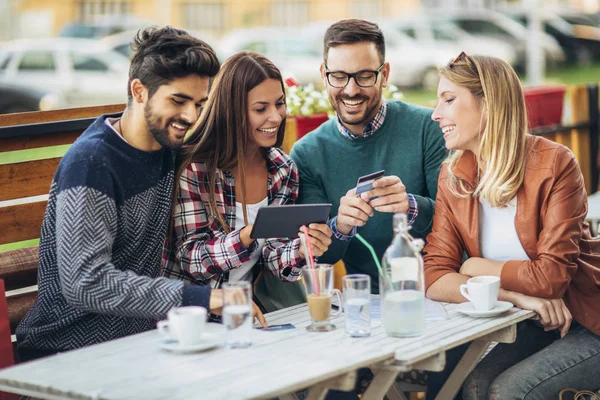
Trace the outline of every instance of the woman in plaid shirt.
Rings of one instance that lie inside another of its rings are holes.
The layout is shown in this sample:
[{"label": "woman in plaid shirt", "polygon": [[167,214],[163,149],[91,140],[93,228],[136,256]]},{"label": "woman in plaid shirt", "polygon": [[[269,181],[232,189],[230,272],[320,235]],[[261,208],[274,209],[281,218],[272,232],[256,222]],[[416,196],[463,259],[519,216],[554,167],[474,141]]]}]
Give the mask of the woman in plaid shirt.
[{"label": "woman in plaid shirt", "polygon": [[[300,278],[305,257],[298,238],[257,240],[251,239],[250,234],[257,211],[260,206],[294,204],[298,195],[298,171],[293,161],[279,148],[284,138],[286,111],[284,84],[279,70],[266,58],[256,53],[240,52],[226,60],[216,78],[195,132],[188,138],[180,154],[176,176],[180,177],[175,193],[173,223],[163,253],[163,264],[165,276],[219,288],[223,282],[243,280],[254,281],[260,272],[266,270],[284,282],[294,282]],[[308,228],[314,256],[321,256],[331,243],[331,231],[326,224],[311,224]]]}]

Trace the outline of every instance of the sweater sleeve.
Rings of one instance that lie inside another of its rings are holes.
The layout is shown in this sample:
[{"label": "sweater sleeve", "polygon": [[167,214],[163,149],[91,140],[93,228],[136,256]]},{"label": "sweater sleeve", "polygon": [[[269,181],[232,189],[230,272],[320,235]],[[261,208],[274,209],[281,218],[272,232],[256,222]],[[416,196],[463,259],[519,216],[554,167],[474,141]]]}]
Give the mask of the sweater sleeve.
[{"label": "sweater sleeve", "polygon": [[[69,305],[77,309],[89,312],[129,317],[156,319],[164,317],[170,308],[181,305],[183,300],[183,282],[166,279],[139,275],[127,269],[127,265],[115,265],[112,259],[113,247],[117,246],[118,224],[117,207],[111,187],[112,178],[105,168],[87,163],[79,163],[63,169],[61,179],[65,187],[59,187],[56,205],[56,242],[58,271],[62,294]],[[103,190],[79,183],[99,180],[103,180]]]},{"label": "sweater sleeve", "polygon": [[435,203],[438,187],[438,179],[440,171],[440,166],[447,156],[447,152],[442,132],[437,122],[428,119],[424,124],[423,142],[424,154],[424,161],[423,165],[427,191],[427,195],[417,195],[413,194],[418,206],[417,207],[418,213],[416,218],[412,225],[413,232],[419,236],[425,238],[432,228]]},{"label": "sweater sleeve", "polygon": [[587,200],[582,173],[573,154],[566,148],[562,147],[558,152],[554,171],[555,181],[545,202],[547,209],[542,208],[541,224],[542,228],[537,243],[537,258],[528,261],[512,260],[504,263],[501,273],[501,286],[506,289],[533,296],[547,298],[561,298],[570,284],[571,279],[577,270],[577,262],[580,252],[579,245],[581,237],[583,223],[587,214]]}]

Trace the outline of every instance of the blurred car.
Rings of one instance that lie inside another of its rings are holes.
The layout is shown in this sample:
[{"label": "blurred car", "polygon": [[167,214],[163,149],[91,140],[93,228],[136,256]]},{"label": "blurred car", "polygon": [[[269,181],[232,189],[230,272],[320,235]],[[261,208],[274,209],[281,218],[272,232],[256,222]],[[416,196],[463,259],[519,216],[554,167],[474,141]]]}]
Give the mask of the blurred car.
[{"label": "blurred car", "polygon": [[318,85],[322,83],[319,70],[322,60],[322,53],[319,49],[319,45],[315,35],[305,36],[295,31],[271,28],[254,28],[252,29],[238,29],[223,37],[216,47],[219,58],[223,61],[228,57],[239,51],[250,51],[262,54],[274,63],[280,70],[284,77],[293,77],[301,84],[313,83]]},{"label": "blurred car", "polygon": [[[580,16],[579,17],[571,16],[570,21],[551,11],[544,10],[541,17],[544,31],[555,38],[564,51],[568,62],[582,64],[588,64],[595,60],[600,60],[600,27],[593,26],[593,22]],[[513,13],[509,15],[523,23],[527,23],[528,19],[528,14],[524,11]],[[580,22],[586,22],[584,25]]]},{"label": "blurred car", "polygon": [[130,30],[136,30],[154,25],[153,21],[142,19],[129,15],[105,15],[96,17],[92,22],[85,21],[72,23],[65,25],[59,33],[59,37],[84,38],[92,39],[95,38],[100,38],[111,35]]},{"label": "blurred car", "polygon": [[[384,34],[386,46],[386,61],[390,63],[390,73],[389,82],[402,87],[422,87],[428,90],[436,90],[439,80],[438,69],[457,55],[450,49],[441,49],[433,50],[428,43],[416,40],[397,30],[388,24],[382,23],[380,27]],[[322,62],[323,42],[324,32],[334,21],[321,21],[305,26],[299,36],[309,39],[317,45],[321,64]]]},{"label": "blurred car", "polygon": [[[525,69],[527,57],[527,45],[529,33],[527,28],[521,23],[501,13],[485,9],[480,9],[476,10],[460,10],[462,11],[450,10],[444,11],[440,10],[436,11],[435,15],[440,18],[446,18],[453,22],[461,28],[471,34],[480,37],[489,37],[499,39],[509,43],[516,52],[517,58],[515,65],[517,69],[522,71]],[[556,39],[547,34],[543,34],[541,40],[541,45],[544,51],[546,63],[547,67],[553,67],[562,63],[566,60],[565,53]]]},{"label": "blurred car", "polygon": [[21,40],[6,42],[0,47],[0,83],[14,83],[24,86],[57,93],[63,96],[68,107],[89,106],[125,102],[128,76],[129,60],[121,54],[107,49],[97,41],[84,39],[66,39],[57,38],[51,39]]},{"label": "blurred car", "polygon": [[[136,30],[129,30],[104,37],[101,40],[104,45],[109,49],[113,50],[131,59],[131,52],[130,43],[139,30],[135,29]],[[210,34],[198,31],[186,30],[191,35],[204,41],[214,48],[218,45],[218,41]]]},{"label": "blurred car", "polygon": [[517,56],[511,45],[505,41],[496,38],[486,37],[480,37],[470,34],[459,27],[455,24],[449,21],[427,15],[415,15],[408,18],[381,21],[380,26],[388,26],[410,37],[420,44],[434,51],[443,51],[450,52],[457,55],[462,51],[472,55],[478,54],[497,57],[512,65],[516,63]]},{"label": "blurred car", "polygon": [[5,83],[0,83],[0,114],[39,111],[46,111],[54,109],[65,108],[64,100],[58,95],[45,91],[17,85]]}]

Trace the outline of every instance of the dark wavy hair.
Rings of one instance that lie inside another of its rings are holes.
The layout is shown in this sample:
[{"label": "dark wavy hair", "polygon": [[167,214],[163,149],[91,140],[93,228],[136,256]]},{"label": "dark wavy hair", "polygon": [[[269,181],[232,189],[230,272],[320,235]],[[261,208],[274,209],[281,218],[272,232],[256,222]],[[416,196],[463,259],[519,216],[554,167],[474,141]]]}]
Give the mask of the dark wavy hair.
[{"label": "dark wavy hair", "polygon": [[327,64],[328,56],[328,52],[331,47],[336,47],[342,45],[363,42],[373,42],[375,45],[380,58],[380,62],[385,62],[385,39],[382,31],[376,23],[358,19],[341,20],[331,25],[327,30],[324,36],[324,44],[323,59]]},{"label": "dark wavy hair", "polygon": [[212,47],[203,41],[190,35],[185,31],[168,26],[162,27],[151,27],[138,31],[136,35],[130,44],[133,56],[130,64],[128,87],[128,102],[132,101],[131,82],[135,79],[139,79],[148,89],[151,98],[159,87],[175,79],[186,77],[193,74],[202,76],[215,77],[221,67],[216,54]]}]

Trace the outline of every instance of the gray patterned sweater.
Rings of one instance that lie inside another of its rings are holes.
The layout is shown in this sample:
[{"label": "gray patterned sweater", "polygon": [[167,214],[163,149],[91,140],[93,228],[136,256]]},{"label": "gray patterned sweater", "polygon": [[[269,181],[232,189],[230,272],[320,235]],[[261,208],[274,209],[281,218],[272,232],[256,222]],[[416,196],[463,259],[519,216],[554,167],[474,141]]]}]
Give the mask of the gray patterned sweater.
[{"label": "gray patterned sweater", "polygon": [[167,149],[146,153],[129,145],[105,123],[107,116],[102,116],[93,123],[70,148],[60,162],[51,185],[48,204],[43,223],[40,240],[38,281],[39,291],[37,300],[16,330],[19,349],[51,351],[63,351],[98,343],[151,329],[155,320],[163,318],[171,307],[182,305],[209,305],[210,287],[184,285],[181,281],[159,277],[161,251],[170,216],[174,173],[175,152]]}]

